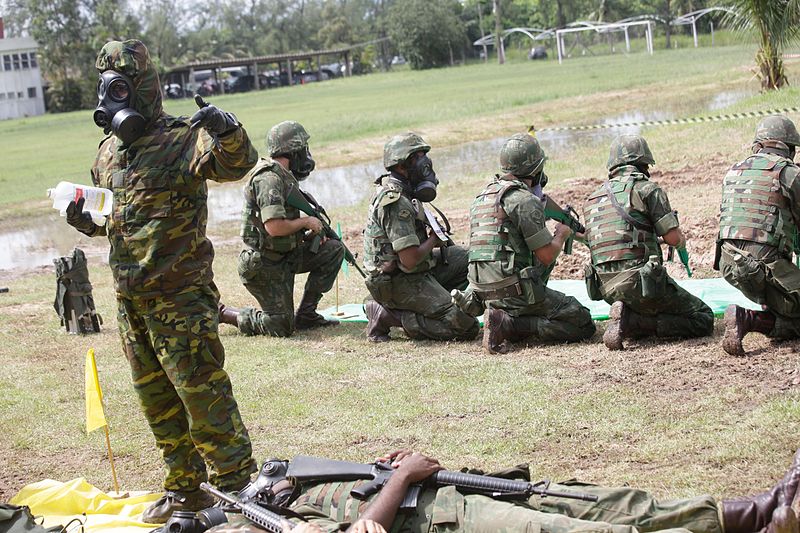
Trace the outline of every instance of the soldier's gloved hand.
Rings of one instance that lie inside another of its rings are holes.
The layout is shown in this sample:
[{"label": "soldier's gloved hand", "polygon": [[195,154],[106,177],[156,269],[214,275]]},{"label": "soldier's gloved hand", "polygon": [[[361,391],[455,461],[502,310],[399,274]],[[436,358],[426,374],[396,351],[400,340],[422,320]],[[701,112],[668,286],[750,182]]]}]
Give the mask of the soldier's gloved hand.
[{"label": "soldier's gloved hand", "polygon": [[225,112],[213,105],[205,103],[200,95],[195,95],[195,101],[200,108],[190,119],[191,128],[195,129],[199,127],[203,127],[211,134],[215,136],[221,136],[238,128],[239,124],[235,116],[231,113]]},{"label": "soldier's gloved hand", "polygon": [[77,202],[73,200],[68,205],[66,209],[66,217],[67,223],[86,235],[91,237],[96,233],[98,226],[92,220],[90,213],[82,211],[85,203],[85,198],[81,197]]}]

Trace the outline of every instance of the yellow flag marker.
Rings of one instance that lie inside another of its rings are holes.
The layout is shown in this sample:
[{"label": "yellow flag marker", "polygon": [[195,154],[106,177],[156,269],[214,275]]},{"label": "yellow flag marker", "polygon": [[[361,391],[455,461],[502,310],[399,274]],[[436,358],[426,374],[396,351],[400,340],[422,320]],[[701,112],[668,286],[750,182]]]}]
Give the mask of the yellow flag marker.
[{"label": "yellow flag marker", "polygon": [[119,489],[111,447],[107,422],[105,418],[102,400],[102,392],[99,381],[95,358],[94,349],[89,349],[86,354],[85,371],[85,393],[86,415],[86,428],[87,434],[101,427],[104,428],[105,436],[112,473],[115,492],[119,494]]}]

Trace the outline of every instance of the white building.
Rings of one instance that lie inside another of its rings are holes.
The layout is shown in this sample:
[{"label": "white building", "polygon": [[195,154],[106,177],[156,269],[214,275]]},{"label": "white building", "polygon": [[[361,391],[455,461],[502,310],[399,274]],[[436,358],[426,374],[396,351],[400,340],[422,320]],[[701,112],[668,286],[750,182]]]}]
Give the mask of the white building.
[{"label": "white building", "polygon": [[0,120],[40,115],[45,113],[44,97],[42,88],[41,75],[36,54],[38,47],[36,41],[28,37],[18,38],[0,39]]}]

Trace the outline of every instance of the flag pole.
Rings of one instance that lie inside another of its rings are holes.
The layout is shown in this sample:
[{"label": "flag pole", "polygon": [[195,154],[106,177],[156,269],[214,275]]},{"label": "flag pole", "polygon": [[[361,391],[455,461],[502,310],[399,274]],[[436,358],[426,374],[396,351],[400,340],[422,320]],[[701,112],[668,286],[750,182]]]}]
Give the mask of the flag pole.
[{"label": "flag pole", "polygon": [[107,446],[108,454],[110,462],[115,493],[119,494],[119,487],[116,472],[114,459],[110,442],[109,432],[107,424],[104,428],[105,439]]}]

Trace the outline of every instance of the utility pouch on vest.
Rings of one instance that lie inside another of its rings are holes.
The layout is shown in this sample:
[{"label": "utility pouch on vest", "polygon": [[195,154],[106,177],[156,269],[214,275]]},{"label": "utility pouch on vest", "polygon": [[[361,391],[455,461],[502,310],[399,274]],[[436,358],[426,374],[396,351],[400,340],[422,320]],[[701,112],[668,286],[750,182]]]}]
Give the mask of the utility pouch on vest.
[{"label": "utility pouch on vest", "polygon": [[586,264],[584,267],[584,275],[587,293],[590,299],[594,301],[604,300],[600,288],[601,282],[594,266],[590,264]]},{"label": "utility pouch on vest", "polygon": [[81,334],[99,332],[102,319],[95,309],[85,255],[79,248],[75,248],[70,256],[53,259],[56,269],[57,284],[54,308],[67,332],[75,334]]},{"label": "utility pouch on vest", "polygon": [[641,290],[643,298],[651,299],[655,299],[659,297],[664,293],[666,281],[666,273],[662,265],[657,261],[657,256],[651,255],[649,260],[639,271],[641,282]]},{"label": "utility pouch on vest", "polygon": [[536,268],[531,266],[523,269],[519,272],[520,282],[523,289],[523,294],[531,305],[532,304],[543,301],[545,297],[545,283],[541,276],[541,272]]},{"label": "utility pouch on vest", "polygon": [[376,274],[369,274],[365,280],[365,284],[372,297],[379,303],[384,304],[391,301],[393,292],[392,287],[392,278],[389,274],[382,273]]},{"label": "utility pouch on vest", "polygon": [[764,304],[763,297],[766,286],[766,271],[764,265],[744,252],[729,244],[722,244],[721,249],[722,274],[725,279],[755,301]]}]

